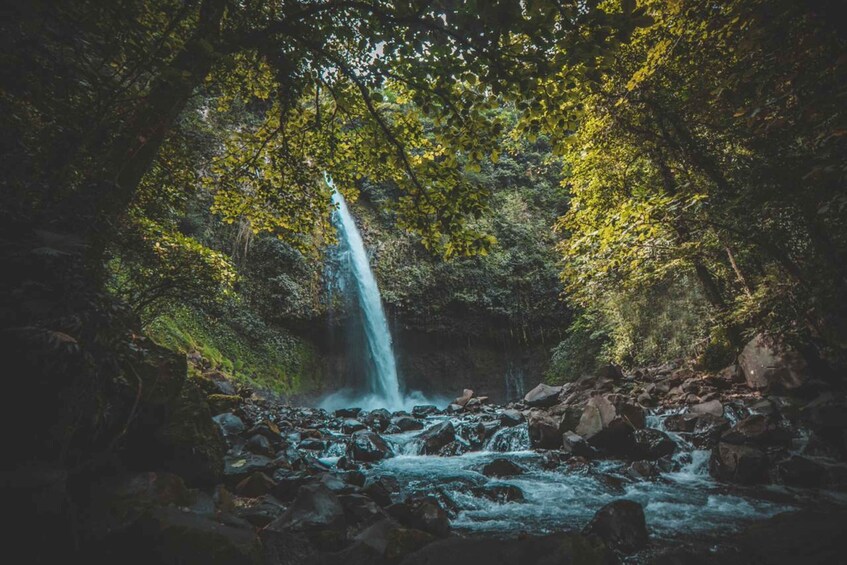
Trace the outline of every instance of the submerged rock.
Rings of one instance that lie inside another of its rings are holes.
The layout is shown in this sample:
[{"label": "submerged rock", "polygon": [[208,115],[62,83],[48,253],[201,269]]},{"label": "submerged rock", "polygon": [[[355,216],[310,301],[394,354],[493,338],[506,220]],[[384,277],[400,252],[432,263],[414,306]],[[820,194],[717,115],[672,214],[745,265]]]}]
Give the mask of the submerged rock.
[{"label": "submerged rock", "polygon": [[482,469],[482,474],[486,476],[503,477],[515,476],[523,474],[524,470],[522,467],[505,458],[498,458],[485,465]]},{"label": "submerged rock", "polygon": [[524,493],[519,487],[512,485],[485,485],[487,486],[477,487],[471,491],[476,496],[498,502],[520,502],[524,501]]},{"label": "submerged rock", "polygon": [[589,535],[595,535],[602,539],[609,547],[627,554],[637,551],[647,545],[648,537],[644,513],[641,504],[628,500],[616,500],[599,509],[582,533]]}]

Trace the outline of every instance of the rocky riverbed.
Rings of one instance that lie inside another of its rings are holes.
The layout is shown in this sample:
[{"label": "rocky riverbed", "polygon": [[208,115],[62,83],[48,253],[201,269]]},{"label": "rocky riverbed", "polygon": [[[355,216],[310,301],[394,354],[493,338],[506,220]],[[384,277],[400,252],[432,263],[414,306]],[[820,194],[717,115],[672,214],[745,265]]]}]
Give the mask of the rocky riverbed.
[{"label": "rocky riverbed", "polygon": [[[95,561],[109,556],[133,562],[195,563],[586,563],[647,562],[661,563],[836,562],[843,556],[847,495],[847,466],[844,462],[847,409],[840,393],[825,384],[778,368],[772,357],[759,367],[748,357],[715,375],[671,364],[624,374],[613,365],[564,386],[538,385],[521,400],[501,407],[467,389],[447,406],[420,405],[408,412],[364,411],[354,407],[334,411],[292,406],[239,387],[211,370],[198,380],[224,444],[223,471],[210,480],[186,467],[178,474],[160,471],[121,473],[92,486],[82,526],[84,546]],[[196,445],[200,459],[210,461],[209,445]],[[772,371],[762,386],[762,370]]]}]

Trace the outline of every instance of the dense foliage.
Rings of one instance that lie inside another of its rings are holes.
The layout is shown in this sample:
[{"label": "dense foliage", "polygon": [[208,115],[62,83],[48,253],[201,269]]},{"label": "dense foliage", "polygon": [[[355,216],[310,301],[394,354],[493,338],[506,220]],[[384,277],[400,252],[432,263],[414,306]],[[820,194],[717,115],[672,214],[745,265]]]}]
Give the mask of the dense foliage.
[{"label": "dense foliage", "polygon": [[[828,3],[745,2],[643,2],[655,23],[639,30],[598,82],[584,83],[582,123],[565,147],[572,208],[558,223],[563,239],[560,248],[566,260],[563,276],[571,300],[592,312],[594,332],[605,331],[611,340],[607,350],[616,360],[644,362],[668,354],[691,354],[711,332],[711,342],[739,345],[743,334],[762,330],[784,334],[828,352],[845,345],[845,204],[845,116],[840,98],[847,92],[844,35]],[[672,331],[661,320],[669,311],[678,320]],[[687,343],[673,345],[671,333]]]}]

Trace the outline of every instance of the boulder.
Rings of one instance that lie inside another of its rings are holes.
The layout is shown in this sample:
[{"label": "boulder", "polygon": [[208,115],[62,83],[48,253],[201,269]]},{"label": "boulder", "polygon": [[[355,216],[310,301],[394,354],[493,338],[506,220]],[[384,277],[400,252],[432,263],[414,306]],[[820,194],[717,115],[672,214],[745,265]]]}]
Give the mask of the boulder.
[{"label": "boulder", "polygon": [[243,421],[237,416],[231,413],[225,413],[214,416],[213,420],[217,424],[224,436],[228,438],[236,436],[245,431],[246,427]]},{"label": "boulder", "polygon": [[252,498],[254,498],[269,494],[276,484],[269,476],[262,472],[256,471],[238,483],[235,489],[237,495]]},{"label": "boulder", "polygon": [[237,409],[243,402],[243,398],[237,395],[215,394],[211,394],[206,397],[212,414],[217,415],[223,413],[231,412]]},{"label": "boulder", "polygon": [[804,385],[809,379],[809,371],[806,362],[798,352],[786,344],[771,336],[759,334],[745,346],[737,361],[744,372],[747,385],[755,390],[792,391]]},{"label": "boulder", "polygon": [[410,526],[424,531],[438,537],[443,537],[448,535],[450,527],[448,516],[435,497],[429,496],[421,498],[410,499],[405,502],[410,512]]},{"label": "boulder", "polygon": [[713,400],[701,403],[690,407],[689,411],[693,414],[710,414],[714,416],[721,417],[723,416],[724,409],[722,403],[718,400]]},{"label": "boulder", "polygon": [[737,444],[749,444],[762,446],[769,445],[780,445],[787,446],[792,438],[789,431],[781,427],[778,417],[759,414],[753,414],[739,421],[728,431],[721,436],[721,442]]},{"label": "boulder", "polygon": [[334,493],[321,483],[315,483],[303,486],[299,490],[292,506],[279,518],[267,526],[267,530],[281,532],[287,530],[311,530],[326,529],[341,530],[345,528],[347,524],[344,509],[338,498]]},{"label": "boulder", "polygon": [[452,404],[454,404],[463,407],[470,401],[473,396],[474,391],[469,389],[464,389],[462,395],[454,400]]},{"label": "boulder", "polygon": [[748,484],[763,483],[767,481],[768,458],[763,451],[753,446],[728,443],[721,441],[713,451],[709,463],[710,474],[717,479],[740,484]]},{"label": "boulder", "polygon": [[362,420],[374,431],[381,432],[385,430],[390,423],[391,415],[386,409],[377,409],[368,413]]},{"label": "boulder", "polygon": [[488,537],[452,537],[429,544],[409,556],[403,561],[403,565],[469,565],[473,564],[510,565],[588,564],[607,565],[619,563],[614,554],[598,539],[571,533],[558,533],[543,537],[531,536],[522,536],[510,539],[500,539]]},{"label": "boulder", "polygon": [[339,496],[339,500],[345,511],[345,517],[348,525],[359,528],[369,526],[388,517],[386,513],[369,497],[361,494],[345,494]]},{"label": "boulder", "polygon": [[167,565],[178,565],[194,563],[229,565],[242,564],[246,565],[262,563],[261,546],[252,526],[234,516],[225,517],[226,523],[174,507],[152,509],[127,531],[121,534],[120,539],[114,542],[115,555],[98,562],[161,563]]},{"label": "boulder", "polygon": [[334,415],[338,418],[356,418],[362,412],[362,408],[354,407],[352,408],[346,408],[335,410]]},{"label": "boulder", "polygon": [[539,409],[533,409],[526,415],[531,446],[534,448],[549,449],[557,449],[561,447],[562,440],[561,417],[554,415],[547,411]]},{"label": "boulder", "polygon": [[274,449],[267,437],[260,434],[255,434],[248,439],[244,448],[253,453],[270,457],[274,455]]},{"label": "boulder", "polygon": [[502,503],[505,502],[522,502],[524,498],[523,490],[513,485],[487,485],[472,489],[472,492],[475,496]]},{"label": "boulder", "polygon": [[630,419],[619,415],[618,410],[607,398],[600,396],[592,396],[586,404],[575,432],[580,436],[584,438],[594,447],[606,450],[613,453],[620,454],[626,453],[631,448],[631,437],[635,428]]},{"label": "boulder", "polygon": [[551,386],[544,383],[540,383],[525,395],[524,400],[529,407],[549,407],[557,404],[559,395],[562,390],[562,386]]},{"label": "boulder", "polygon": [[819,488],[824,477],[825,469],[822,465],[809,458],[797,455],[793,455],[788,458],[776,464],[776,473],[778,478],[781,483],[792,486],[811,488]]},{"label": "boulder", "polygon": [[432,405],[418,405],[413,407],[412,412],[412,416],[416,418],[423,418],[432,415],[436,414],[440,411],[436,406]]},{"label": "boulder", "polygon": [[485,465],[482,469],[482,474],[491,477],[507,477],[521,475],[524,471],[523,467],[520,466],[505,458],[498,458]]},{"label": "boulder", "polygon": [[225,480],[228,485],[232,486],[236,485],[248,476],[255,472],[271,472],[275,465],[273,461],[269,458],[264,456],[250,453],[244,453],[240,455],[227,455],[224,459],[224,468],[223,475]]},{"label": "boulder", "polygon": [[575,433],[570,431],[568,431],[563,434],[562,441],[562,450],[564,453],[576,456],[589,457],[594,456],[594,450],[582,437]]},{"label": "boulder", "polygon": [[152,467],[180,474],[190,485],[209,486],[219,482],[222,476],[226,446],[219,430],[212,419],[211,413],[200,388],[191,380],[186,380],[174,404],[166,414],[163,424],[154,434],[154,448],[143,463],[147,468]]},{"label": "boulder", "polygon": [[397,427],[400,430],[404,432],[423,429],[424,426],[423,423],[416,419],[408,416],[400,416],[392,418],[391,423]]},{"label": "boulder", "polygon": [[358,420],[350,418],[352,419],[346,419],[342,424],[341,429],[342,433],[347,434],[352,434],[360,430],[366,429],[367,427],[364,423]]},{"label": "boulder", "polygon": [[648,544],[648,536],[643,508],[639,503],[628,500],[616,500],[599,509],[582,533],[597,536],[609,547],[628,555],[643,548]]},{"label": "boulder", "polygon": [[629,452],[629,457],[639,460],[655,460],[672,454],[676,451],[676,446],[669,436],[662,431],[649,428],[639,430],[635,430],[632,435],[632,446]]},{"label": "boulder", "polygon": [[421,454],[436,454],[446,445],[455,440],[455,429],[453,425],[448,419],[433,426],[416,436],[416,440],[422,443]]},{"label": "boulder", "polygon": [[729,422],[724,418],[715,416],[711,414],[702,414],[694,420],[695,425],[691,439],[692,443],[698,447],[711,449],[717,443],[721,436],[730,426]]},{"label": "boulder", "polygon": [[285,507],[276,499],[270,495],[265,495],[258,498],[253,503],[241,507],[238,512],[238,516],[258,528],[263,528],[281,516],[285,511]]},{"label": "boulder", "polygon": [[352,461],[375,462],[394,455],[393,451],[383,438],[373,432],[366,430],[360,430],[353,434],[347,448],[346,456]]},{"label": "boulder", "polygon": [[521,424],[525,419],[523,415],[519,410],[511,409],[504,409],[500,414],[500,422],[502,426],[508,427],[512,427]]}]

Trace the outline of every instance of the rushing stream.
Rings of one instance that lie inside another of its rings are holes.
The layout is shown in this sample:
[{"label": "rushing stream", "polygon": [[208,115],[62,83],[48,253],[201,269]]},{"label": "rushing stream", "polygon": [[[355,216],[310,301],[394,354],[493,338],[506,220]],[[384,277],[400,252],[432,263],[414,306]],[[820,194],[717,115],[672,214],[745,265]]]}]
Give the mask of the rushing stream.
[{"label": "rushing stream", "polygon": [[[701,540],[735,532],[748,523],[815,502],[808,497],[827,498],[827,494],[773,487],[740,488],[716,482],[708,474],[709,451],[696,449],[677,434],[667,432],[678,445],[672,467],[653,479],[635,478],[627,474],[628,462],[613,460],[599,460],[592,463],[562,461],[552,452],[537,452],[530,449],[526,423],[509,428],[502,428],[489,438],[482,449],[457,456],[420,456],[419,431],[384,435],[397,455],[379,462],[365,472],[372,478],[386,478],[398,486],[401,495],[435,495],[451,513],[452,528],[470,533],[491,533],[511,536],[521,532],[542,533],[581,529],[599,508],[611,501],[623,498],[637,501],[643,505],[649,531],[655,540],[669,540],[687,536]],[[523,467],[524,474],[505,478],[487,477],[480,471],[485,464],[504,457]],[[508,502],[496,495],[508,486],[519,488],[524,499]],[[330,446],[323,459],[326,463],[335,464],[340,453]],[[662,417],[650,416],[649,425],[663,430]],[[428,427],[446,420],[443,415],[427,419]],[[457,417],[453,425],[462,425]]]}]

